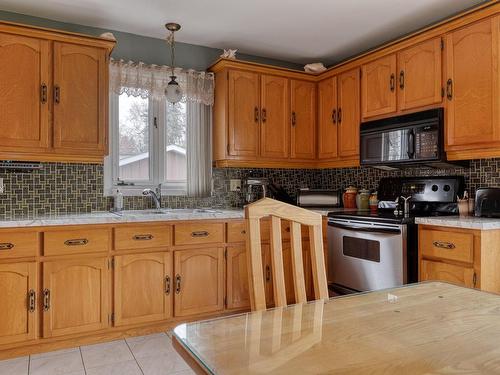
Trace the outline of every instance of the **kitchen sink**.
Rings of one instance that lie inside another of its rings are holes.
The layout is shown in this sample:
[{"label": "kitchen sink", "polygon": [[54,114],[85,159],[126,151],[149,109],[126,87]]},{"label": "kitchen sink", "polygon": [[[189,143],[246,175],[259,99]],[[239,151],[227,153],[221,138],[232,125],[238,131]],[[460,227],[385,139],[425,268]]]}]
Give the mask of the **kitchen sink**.
[{"label": "kitchen sink", "polygon": [[158,210],[154,209],[138,210],[126,210],[119,212],[111,212],[119,216],[128,216],[151,215],[168,215],[185,214],[208,213],[218,213],[222,211],[210,208],[196,208],[194,209],[162,209]]}]

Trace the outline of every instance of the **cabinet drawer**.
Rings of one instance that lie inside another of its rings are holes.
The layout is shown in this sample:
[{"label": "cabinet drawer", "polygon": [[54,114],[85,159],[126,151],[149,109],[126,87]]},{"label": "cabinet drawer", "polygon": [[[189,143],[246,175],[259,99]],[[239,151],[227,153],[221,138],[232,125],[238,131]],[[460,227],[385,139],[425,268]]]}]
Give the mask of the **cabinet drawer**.
[{"label": "cabinet drawer", "polygon": [[473,268],[465,267],[439,262],[424,260],[421,261],[420,281],[444,281],[471,288],[477,286],[478,280]]},{"label": "cabinet drawer", "polygon": [[127,250],[140,249],[164,247],[171,245],[171,226],[167,225],[149,225],[145,226],[134,226],[118,227],[114,229],[115,237],[115,250]]},{"label": "cabinet drawer", "polygon": [[39,240],[38,233],[34,232],[14,232],[2,231],[0,234],[0,259],[7,259],[34,256],[37,254],[39,247]]},{"label": "cabinet drawer", "polygon": [[44,256],[57,255],[66,255],[84,253],[88,253],[107,252],[110,247],[110,229],[80,229],[76,230],[49,231],[44,233]]},{"label": "cabinet drawer", "polygon": [[447,232],[435,230],[424,229],[420,231],[420,247],[422,255],[424,255],[468,263],[473,263],[473,243],[474,239],[472,233]]},{"label": "cabinet drawer", "polygon": [[246,240],[246,228],[245,221],[237,221],[233,222],[228,222],[227,225],[227,242],[229,243],[240,242],[245,242]]},{"label": "cabinet drawer", "polygon": [[175,244],[178,245],[206,244],[207,243],[220,243],[224,242],[224,223],[187,223],[185,224],[181,224],[175,225]]}]

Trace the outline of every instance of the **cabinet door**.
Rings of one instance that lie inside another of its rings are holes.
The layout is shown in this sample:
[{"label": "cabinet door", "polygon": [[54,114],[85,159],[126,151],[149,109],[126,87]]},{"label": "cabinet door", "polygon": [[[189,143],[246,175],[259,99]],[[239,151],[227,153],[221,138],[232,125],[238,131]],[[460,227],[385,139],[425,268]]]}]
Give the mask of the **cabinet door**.
[{"label": "cabinet door", "polygon": [[360,86],[359,69],[355,69],[342,74],[338,78],[338,110],[337,114],[338,132],[338,140],[339,156],[342,158],[351,158],[359,155],[359,141],[360,119]]},{"label": "cabinet door", "polygon": [[49,69],[49,41],[8,34],[0,34],[0,140],[0,151],[32,151],[49,147],[49,105],[48,101]]},{"label": "cabinet door", "polygon": [[259,75],[255,73],[243,71],[229,71],[229,75],[228,84],[229,88],[228,123],[228,137],[229,141],[228,154],[232,156],[257,157],[259,148],[259,144],[260,104],[259,99],[260,95],[259,80]]},{"label": "cabinet door", "polygon": [[85,155],[104,155],[106,143],[108,90],[107,73],[108,68],[105,50],[96,48],[66,43],[54,42],[54,147],[57,152]]},{"label": "cabinet door", "polygon": [[332,159],[338,157],[337,140],[338,133],[337,124],[337,78],[333,77],[319,82],[318,87],[318,114],[319,118],[318,135],[318,157],[321,159]]},{"label": "cabinet door", "polygon": [[250,302],[248,282],[248,274],[247,263],[246,248],[243,244],[242,246],[229,247],[227,248],[226,265],[226,275],[227,305],[227,309],[244,308],[250,308]]},{"label": "cabinet door", "polygon": [[224,305],[224,253],[223,248],[201,248],[190,250],[182,250],[174,252],[175,288],[175,298],[174,303],[176,316],[186,316],[218,311],[223,309]]},{"label": "cabinet door", "polygon": [[405,110],[440,103],[442,100],[441,93],[442,85],[441,38],[434,38],[406,49],[398,53],[398,106],[400,110]]},{"label": "cabinet door", "polygon": [[93,259],[85,259],[44,262],[43,267],[43,302],[44,306],[43,323],[44,337],[51,337],[77,333],[94,331],[108,327],[109,305],[109,295],[110,285],[108,265],[108,258],[95,258]]},{"label": "cabinet door", "polygon": [[295,159],[315,159],[316,149],[316,87],[315,83],[311,82],[296,80],[291,80],[291,123],[292,127],[291,134],[291,157]]},{"label": "cabinet door", "polygon": [[0,288],[3,292],[0,295],[0,344],[4,344],[35,339],[36,335],[36,325],[37,305],[36,301],[37,281],[36,263],[27,263],[0,264]]},{"label": "cabinet door", "polygon": [[420,281],[444,281],[471,288],[476,287],[477,278],[473,268],[464,267],[445,263],[425,260],[421,261]]},{"label": "cabinet door", "polygon": [[289,80],[286,78],[268,75],[261,75],[261,125],[260,148],[260,156],[264,158],[286,158],[289,156],[290,132],[290,126],[289,117],[290,113],[289,86]]},{"label": "cabinet door", "polygon": [[160,252],[156,253],[115,256],[114,279],[114,302],[115,322],[116,326],[169,319],[172,315],[172,256],[170,252]]},{"label": "cabinet door", "polygon": [[499,73],[498,69],[499,61],[499,17],[493,17],[458,30],[446,36],[447,92],[447,131],[446,141],[448,150],[477,149],[484,147],[492,147],[500,142],[499,103]]},{"label": "cabinet door", "polygon": [[362,116],[365,118],[391,113],[396,111],[396,55],[392,54],[381,58],[362,66],[361,95],[362,93]]}]

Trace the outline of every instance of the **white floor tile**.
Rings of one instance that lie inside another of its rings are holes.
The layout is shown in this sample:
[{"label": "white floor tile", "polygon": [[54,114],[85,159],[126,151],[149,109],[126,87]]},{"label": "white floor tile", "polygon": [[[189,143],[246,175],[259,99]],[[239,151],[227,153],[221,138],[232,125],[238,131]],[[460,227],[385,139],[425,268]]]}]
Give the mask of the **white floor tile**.
[{"label": "white floor tile", "polygon": [[159,333],[157,334],[129,338],[125,339],[136,359],[137,358],[149,357],[155,355],[168,354],[173,352],[174,350],[171,343],[171,339],[164,333]]},{"label": "white floor tile", "polygon": [[145,375],[164,375],[182,371],[189,370],[189,366],[187,364],[176,352],[172,352],[172,353],[153,356],[149,357],[137,358],[137,360],[144,374]]},{"label": "white floor tile", "polygon": [[34,354],[30,356],[32,360],[35,359],[49,358],[54,356],[75,352],[79,352],[79,347],[75,347],[71,348],[63,349],[49,352]]},{"label": "white floor tile", "polygon": [[87,369],[86,374],[89,375],[143,375],[138,365],[135,360],[131,360],[133,361],[122,362],[110,364],[93,368]]},{"label": "white floor tile", "polygon": [[187,370],[183,370],[178,372],[174,372],[168,375],[196,375],[196,374],[193,370],[189,369]]},{"label": "white floor tile", "polygon": [[28,375],[28,370],[29,358],[28,356],[22,357],[0,361],[0,374],[17,375]]},{"label": "white floor tile", "polygon": [[81,350],[86,369],[102,366],[110,364],[134,360],[133,356],[124,340],[119,340],[110,342],[85,346],[81,346]]},{"label": "white floor tile", "polygon": [[84,373],[84,369],[81,357],[80,351],[71,351],[73,352],[64,353],[47,357],[37,358],[31,359],[29,373],[31,375],[67,375],[75,373],[79,374]]}]

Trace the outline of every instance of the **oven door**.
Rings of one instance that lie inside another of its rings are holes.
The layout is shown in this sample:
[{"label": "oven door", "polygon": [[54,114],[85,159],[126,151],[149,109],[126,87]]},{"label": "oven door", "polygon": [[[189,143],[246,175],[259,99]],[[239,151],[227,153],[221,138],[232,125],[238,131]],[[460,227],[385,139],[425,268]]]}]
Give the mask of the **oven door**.
[{"label": "oven door", "polygon": [[329,271],[329,279],[335,285],[355,291],[369,291],[400,286],[407,283],[407,271],[406,225],[372,223],[355,220],[330,219],[328,225]]}]

